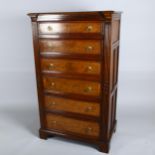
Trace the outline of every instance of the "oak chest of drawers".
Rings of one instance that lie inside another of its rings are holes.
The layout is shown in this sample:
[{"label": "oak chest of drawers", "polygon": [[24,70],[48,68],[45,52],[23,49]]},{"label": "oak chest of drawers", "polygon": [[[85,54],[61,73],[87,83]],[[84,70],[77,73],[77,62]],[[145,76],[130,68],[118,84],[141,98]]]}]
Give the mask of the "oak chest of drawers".
[{"label": "oak chest of drawers", "polygon": [[118,69],[119,47],[120,17],[121,16],[119,12],[109,11],[101,11],[97,12],[81,12],[59,13],[32,13],[28,14],[31,18],[32,24],[35,61],[38,93],[41,125],[40,131],[40,138],[47,139],[47,138],[55,135],[96,144],[101,152],[108,152],[112,135],[116,128],[116,107],[117,93]]}]

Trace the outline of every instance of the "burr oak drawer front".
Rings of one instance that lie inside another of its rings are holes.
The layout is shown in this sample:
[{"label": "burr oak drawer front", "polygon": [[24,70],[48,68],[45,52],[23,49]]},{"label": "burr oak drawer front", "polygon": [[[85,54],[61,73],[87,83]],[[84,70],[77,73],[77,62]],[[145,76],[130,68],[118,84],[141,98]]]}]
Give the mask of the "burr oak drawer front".
[{"label": "burr oak drawer front", "polygon": [[41,59],[41,67],[43,72],[53,72],[70,73],[77,73],[82,74],[95,75],[99,75],[100,73],[100,63],[98,62],[88,61],[72,60],[56,59]]},{"label": "burr oak drawer front", "polygon": [[45,39],[41,39],[39,40],[40,52],[43,54],[58,54],[56,53],[65,54],[89,54],[87,55],[97,54],[97,55],[101,53],[101,41],[99,40],[76,40],[78,39],[72,40],[57,40]]},{"label": "burr oak drawer front", "polygon": [[95,122],[79,120],[73,118],[65,117],[60,115],[50,114],[46,114],[46,125],[47,129],[51,130],[55,130],[73,133],[78,134],[90,136],[97,137],[99,136],[99,124]]},{"label": "burr oak drawer front", "polygon": [[54,91],[59,92],[66,93],[81,94],[83,95],[98,96],[96,97],[100,96],[100,84],[99,82],[95,82],[83,80],[76,80],[60,78],[45,76],[43,78],[43,85],[45,90],[48,91]]},{"label": "burr oak drawer front", "polygon": [[49,111],[51,110],[58,111],[71,112],[77,114],[81,114],[93,116],[97,116],[98,117],[100,113],[100,105],[99,103],[91,102],[81,101],[70,99],[54,97],[55,96],[45,96],[44,99],[45,105],[45,109]]},{"label": "burr oak drawer front", "polygon": [[51,34],[68,33],[101,33],[102,27],[101,23],[99,22],[74,22],[66,23],[68,22],[64,23],[58,23],[54,22],[56,23],[46,22],[47,23],[42,22],[44,23],[39,23],[39,34]]}]

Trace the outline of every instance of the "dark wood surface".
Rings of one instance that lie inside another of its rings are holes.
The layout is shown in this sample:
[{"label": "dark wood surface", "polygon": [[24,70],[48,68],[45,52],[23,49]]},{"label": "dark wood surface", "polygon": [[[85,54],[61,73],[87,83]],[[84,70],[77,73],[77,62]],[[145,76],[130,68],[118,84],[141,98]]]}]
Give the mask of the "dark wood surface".
[{"label": "dark wood surface", "polygon": [[58,97],[49,96],[45,96],[44,103],[45,101],[45,106],[46,110],[52,111],[55,110],[63,111],[67,112],[71,112],[77,114],[83,114],[93,116],[98,116],[100,115],[99,110],[100,110],[100,106],[99,103],[94,102],[90,103],[92,102],[77,101],[77,100],[66,99]]},{"label": "dark wood surface", "polygon": [[99,124],[96,122],[88,121],[88,120],[86,121],[78,119],[73,119],[75,118],[68,117],[61,115],[54,114],[48,113],[46,115],[47,120],[46,124],[47,122],[47,129],[51,130],[54,129],[58,130],[59,132],[59,130],[63,132],[64,131],[71,132],[76,134],[77,133],[81,134],[85,136],[85,135],[89,136],[88,135],[96,137],[100,136],[99,135],[99,129],[100,131]]},{"label": "dark wood surface", "polygon": [[57,34],[66,33],[64,34],[69,33],[101,33],[102,29],[102,24],[98,22],[73,22],[65,23],[67,22],[62,23],[56,22],[41,22],[39,25],[39,34]]},{"label": "dark wood surface", "polygon": [[109,152],[110,145],[110,141],[114,131],[116,130],[116,110],[118,78],[119,54],[120,23],[121,19],[121,13],[112,11],[99,11],[97,12],[90,12],[44,13],[32,13],[28,14],[31,18],[32,23],[34,50],[38,95],[41,127],[39,131],[40,135],[40,138],[45,139],[55,135],[96,144],[101,152]]},{"label": "dark wood surface", "polygon": [[42,72],[43,71],[45,73],[51,73],[53,72],[70,74],[86,74],[86,76],[93,75],[98,75],[96,76],[100,75],[100,63],[98,62],[87,61],[75,60],[74,61],[72,60],[60,59],[62,60],[58,59],[41,59]]},{"label": "dark wood surface", "polygon": [[100,54],[101,50],[100,47],[100,40],[71,40],[67,39],[69,40],[64,39],[66,40],[61,39],[57,40],[45,39],[40,39],[40,51],[45,53],[48,52],[50,54],[57,53],[62,54],[60,53],[73,54],[89,54],[87,55],[96,54]]}]

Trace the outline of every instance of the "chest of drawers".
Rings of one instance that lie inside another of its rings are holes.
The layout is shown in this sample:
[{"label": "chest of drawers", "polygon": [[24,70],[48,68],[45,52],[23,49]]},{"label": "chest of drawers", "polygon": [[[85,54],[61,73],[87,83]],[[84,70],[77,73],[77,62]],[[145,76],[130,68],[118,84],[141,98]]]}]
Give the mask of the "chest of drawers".
[{"label": "chest of drawers", "polygon": [[112,135],[116,128],[116,107],[117,93],[119,46],[120,18],[121,14],[119,12],[109,11],[101,11],[97,12],[81,12],[59,13],[33,13],[27,14],[31,17],[33,33],[33,38],[35,62],[40,115],[41,128],[39,129],[40,138],[45,139],[52,136],[62,136],[64,137],[91,143],[96,144],[101,152],[108,152]]}]

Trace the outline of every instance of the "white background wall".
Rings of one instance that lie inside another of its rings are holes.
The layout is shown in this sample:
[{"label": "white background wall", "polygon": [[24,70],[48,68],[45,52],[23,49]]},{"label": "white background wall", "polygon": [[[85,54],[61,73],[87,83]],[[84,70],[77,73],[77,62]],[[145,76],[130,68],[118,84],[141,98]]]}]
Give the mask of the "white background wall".
[{"label": "white background wall", "polygon": [[[143,77],[148,78],[154,77],[155,67],[155,48],[154,44],[155,38],[155,33],[154,29],[155,25],[155,15],[153,11],[153,7],[155,3],[153,0],[148,1],[146,0],[127,1],[121,0],[118,1],[114,0],[81,0],[75,1],[69,0],[65,1],[57,0],[24,0],[26,1],[16,0],[12,1],[8,0],[0,0],[0,72],[0,103],[25,102],[32,102],[36,101],[34,66],[32,42],[31,26],[29,17],[26,14],[30,12],[37,12],[70,11],[78,11],[101,10],[114,10],[123,11],[122,17],[121,38],[120,70],[120,92],[122,89],[122,94],[119,95],[120,99],[132,99],[130,95],[134,95],[139,101],[141,97],[145,97],[145,92],[142,94],[143,83],[140,84],[141,87],[136,89],[136,91],[131,87],[132,83],[127,87],[128,84],[127,81],[132,79],[132,80]],[[150,91],[154,85],[150,84],[151,85],[147,89],[153,96],[148,95],[148,100],[151,96],[153,101],[154,99],[153,92]]]},{"label": "white background wall", "polygon": [[[154,12],[155,0],[81,0],[12,0],[0,0],[0,123],[0,145],[0,154],[6,155],[17,154],[27,155],[36,154],[48,154],[52,151],[55,155],[64,153],[73,155],[80,154],[97,154],[93,148],[87,149],[87,146],[78,145],[61,141],[53,140],[46,142],[39,140],[37,137],[39,125],[38,110],[36,90],[32,40],[31,25],[29,17],[26,14],[30,12],[38,12],[71,11],[77,11],[114,10],[123,11],[122,18],[121,37],[120,60],[119,88],[118,99],[118,130],[112,146],[111,151],[113,155],[122,155],[126,154],[139,155],[155,155],[155,149],[153,152],[155,137],[155,122],[154,118],[155,110],[155,42],[155,14]],[[62,149],[57,149],[61,146]]]}]

